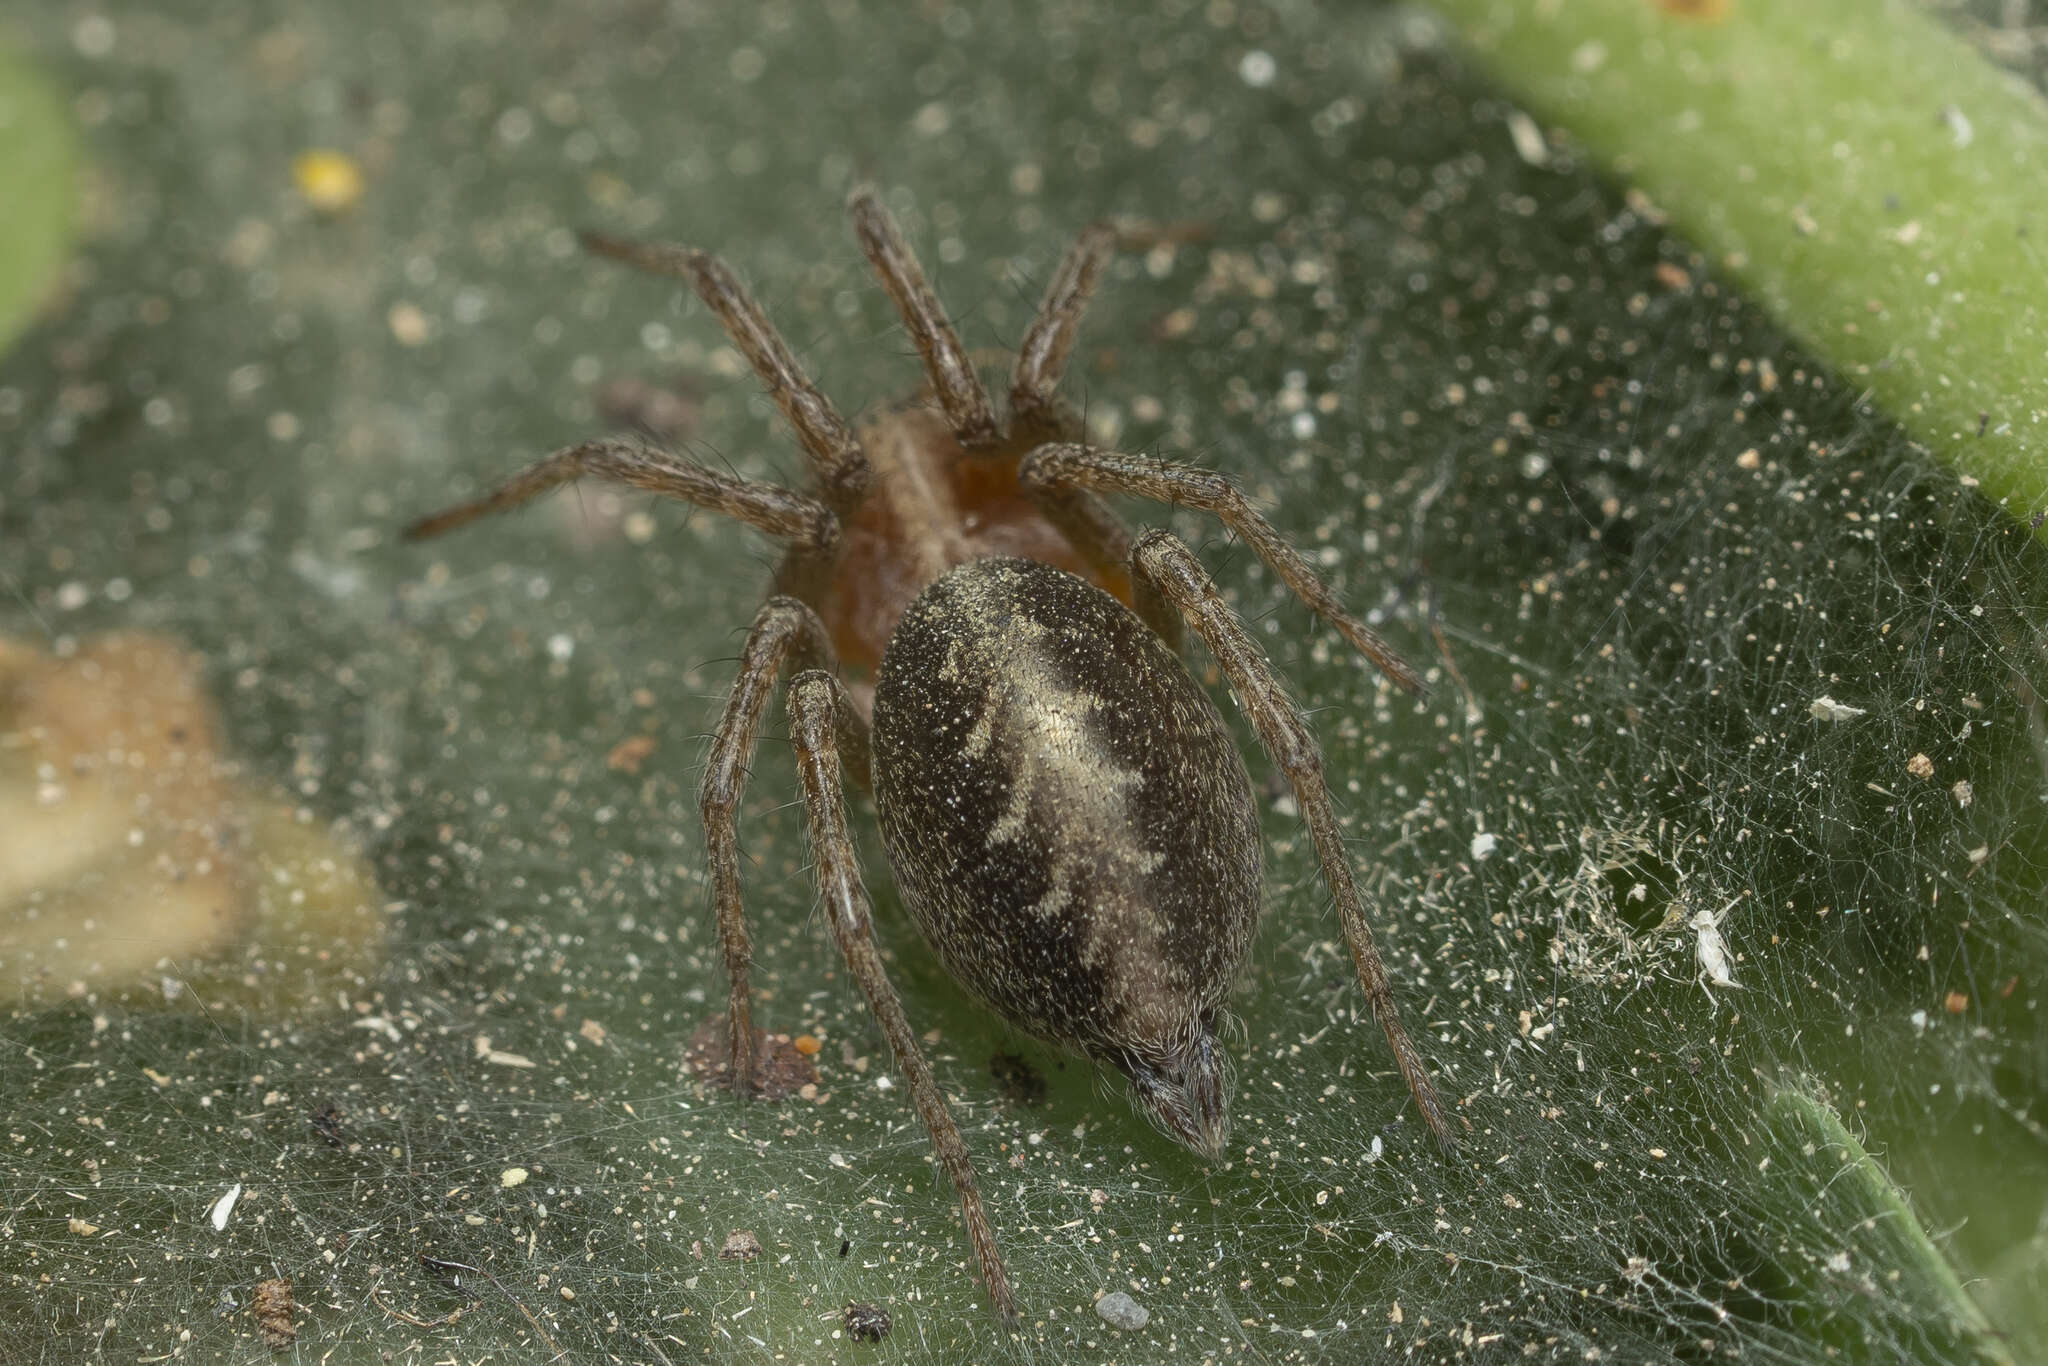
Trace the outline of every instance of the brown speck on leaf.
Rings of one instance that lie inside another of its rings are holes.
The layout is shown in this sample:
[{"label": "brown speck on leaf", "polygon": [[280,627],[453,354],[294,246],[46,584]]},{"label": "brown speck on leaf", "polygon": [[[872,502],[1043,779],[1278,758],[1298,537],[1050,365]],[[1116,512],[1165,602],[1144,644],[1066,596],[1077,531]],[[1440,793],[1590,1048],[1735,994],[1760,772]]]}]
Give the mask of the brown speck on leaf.
[{"label": "brown speck on leaf", "polygon": [[1731,9],[1730,0],[1656,0],[1657,7],[1665,13],[1677,18],[1705,22],[1717,21],[1726,17]]},{"label": "brown speck on leaf", "polygon": [[1946,995],[1944,1003],[1946,1011],[1951,1014],[1962,1014],[1969,1008],[1969,995],[1958,992],[1951,992]]},{"label": "brown speck on leaf", "polygon": [[1002,1050],[990,1058],[989,1070],[1002,1092],[1012,1103],[1023,1105],[1037,1105],[1045,1100],[1047,1089],[1043,1075],[1022,1055]]},{"label": "brown speck on leaf", "polygon": [[[780,1100],[798,1094],[805,1085],[814,1085],[819,1077],[813,1060],[798,1049],[790,1036],[754,1030],[754,1059],[753,1096],[763,1100]],[[690,1072],[706,1082],[723,1087],[730,1086],[730,1059],[726,1018],[722,1012],[703,1021],[692,1034],[685,1050],[684,1063]]]},{"label": "brown speck on leaf", "polygon": [[730,1260],[751,1261],[761,1255],[763,1249],[755,1234],[748,1230],[734,1230],[728,1234],[718,1254],[720,1260]]},{"label": "brown speck on leaf", "polygon": [[264,1344],[273,1351],[282,1351],[292,1346],[296,1339],[295,1307],[292,1284],[288,1278],[277,1278],[258,1283],[254,1288],[251,1311]]},{"label": "brown speck on leaf", "polygon": [[637,774],[643,761],[653,754],[658,747],[658,740],[652,735],[640,734],[623,739],[608,752],[606,763],[610,770],[632,774]]},{"label": "brown speck on leaf", "polygon": [[855,1302],[845,1306],[843,1318],[845,1331],[852,1340],[860,1342],[880,1342],[890,1334],[893,1326],[892,1317],[888,1311],[875,1304]]},{"label": "brown speck on leaf", "polygon": [[1934,776],[1935,768],[1932,760],[1923,753],[1917,753],[1908,760],[1906,767],[1909,774],[1917,779],[1928,780]]},{"label": "brown speck on leaf", "polygon": [[1673,262],[1661,262],[1654,268],[1654,275],[1658,283],[1665,289],[1676,292],[1691,288],[1692,278],[1689,271]]}]

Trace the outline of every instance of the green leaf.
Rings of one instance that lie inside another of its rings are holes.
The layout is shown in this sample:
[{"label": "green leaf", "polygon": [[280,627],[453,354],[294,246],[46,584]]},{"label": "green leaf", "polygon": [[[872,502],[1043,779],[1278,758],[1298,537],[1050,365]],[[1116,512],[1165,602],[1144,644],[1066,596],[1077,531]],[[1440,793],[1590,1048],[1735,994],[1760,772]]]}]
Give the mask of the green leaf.
[{"label": "green leaf", "polygon": [[5,348],[58,287],[58,273],[69,248],[75,215],[75,146],[71,124],[57,95],[26,54],[0,41],[0,185],[6,185],[9,208],[0,218],[0,350]]}]

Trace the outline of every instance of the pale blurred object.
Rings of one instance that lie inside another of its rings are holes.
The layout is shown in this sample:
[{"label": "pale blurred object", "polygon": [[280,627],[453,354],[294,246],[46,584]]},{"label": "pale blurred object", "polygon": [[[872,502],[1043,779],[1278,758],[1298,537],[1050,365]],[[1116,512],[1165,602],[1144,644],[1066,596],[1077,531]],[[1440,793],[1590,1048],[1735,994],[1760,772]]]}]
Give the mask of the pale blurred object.
[{"label": "pale blurred object", "polygon": [[204,690],[204,660],[171,639],[144,633],[116,633],[88,639],[63,659],[24,642],[0,638],[0,1003],[144,991],[172,999],[189,986],[205,989],[209,1002],[328,991],[374,963],[382,940],[382,897],[360,856],[284,802],[249,790],[224,747],[220,717]]}]

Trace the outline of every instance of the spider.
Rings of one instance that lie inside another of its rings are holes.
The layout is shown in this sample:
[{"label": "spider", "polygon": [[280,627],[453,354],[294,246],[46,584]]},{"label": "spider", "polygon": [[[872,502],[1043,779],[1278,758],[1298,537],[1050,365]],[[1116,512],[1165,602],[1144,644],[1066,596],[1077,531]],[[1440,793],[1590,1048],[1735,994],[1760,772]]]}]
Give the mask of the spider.
[{"label": "spider", "polygon": [[1262,841],[1248,771],[1217,708],[1179,658],[1183,623],[1204,642],[1296,796],[1342,922],[1362,987],[1425,1123],[1448,1152],[1455,1139],[1421,1056],[1402,1026],[1322,773],[1320,747],[1274,669],[1186,544],[1161,529],[1134,539],[1100,494],[1130,495],[1208,511],[1252,548],[1287,586],[1398,686],[1419,694],[1419,678],[1375,633],[1353,617],[1227,477],[1198,468],[1091,448],[1056,389],[1085,311],[1117,243],[1108,226],[1088,226],[1063,257],[1018,351],[1004,423],[896,222],[871,186],[848,197],[853,230],[920,352],[931,392],[848,426],[726,263],[705,251],[584,234],[594,253],[689,283],[749,361],[803,446],[812,476],[808,492],[734,476],[631,437],[594,440],[547,455],[491,492],[413,523],[408,540],[437,535],[591,476],[724,513],[785,544],[771,595],[755,617],[711,745],[699,797],[718,929],[728,978],[729,1083],[744,1098],[755,1080],[747,931],[735,819],[764,712],[781,674],[816,874],[832,935],[881,1030],[958,1198],[978,1270],[1006,1322],[1018,1306],[963,1140],[878,953],[846,812],[845,776],[872,791],[888,859],[905,906],[950,975],[1014,1026],[1121,1071],[1137,1107],[1195,1153],[1216,1158],[1227,1136],[1230,1073],[1216,1036],[1261,911]]}]

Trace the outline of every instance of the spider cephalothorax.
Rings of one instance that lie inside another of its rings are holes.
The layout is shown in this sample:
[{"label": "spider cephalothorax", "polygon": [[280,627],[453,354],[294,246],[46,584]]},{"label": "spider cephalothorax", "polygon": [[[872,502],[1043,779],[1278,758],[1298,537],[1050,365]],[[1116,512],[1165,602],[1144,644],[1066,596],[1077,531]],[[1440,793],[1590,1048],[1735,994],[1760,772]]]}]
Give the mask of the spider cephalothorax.
[{"label": "spider cephalothorax", "polygon": [[1426,1125],[1447,1148],[1452,1131],[1420,1056],[1401,1025],[1322,774],[1319,747],[1276,673],[1188,548],[1164,530],[1134,540],[1098,494],[1123,494],[1212,512],[1274,568],[1280,579],[1400,687],[1420,691],[1414,672],[1339,602],[1226,477],[1196,468],[1089,448],[1055,389],[1084,311],[1116,242],[1107,227],[1089,227],[1067,253],[1020,348],[1003,422],[890,213],[869,188],[850,197],[854,230],[923,357],[931,395],[849,426],[809,380],[757,304],[718,258],[689,249],[586,238],[597,252],[686,280],[720,319],[794,429],[812,468],[809,493],[740,478],[633,439],[603,439],[553,453],[489,494],[415,523],[409,536],[432,536],[584,476],[609,479],[730,515],[786,543],[773,594],[755,618],[710,753],[700,798],[729,993],[730,1081],[743,1096],[752,1087],[754,1035],[735,815],[764,709],[782,672],[814,856],[833,935],[892,1050],[959,1198],[980,1271],[1006,1318],[1017,1305],[962,1139],[878,955],[844,809],[842,766],[871,789],[904,905],[953,977],[1015,1025],[1122,1071],[1141,1110],[1198,1153],[1217,1155],[1228,1129],[1229,1067],[1215,1034],[1259,917],[1262,846],[1249,778],[1218,711],[1178,659],[1183,624],[1204,641],[1295,797],[1313,838],[1366,994]]}]

